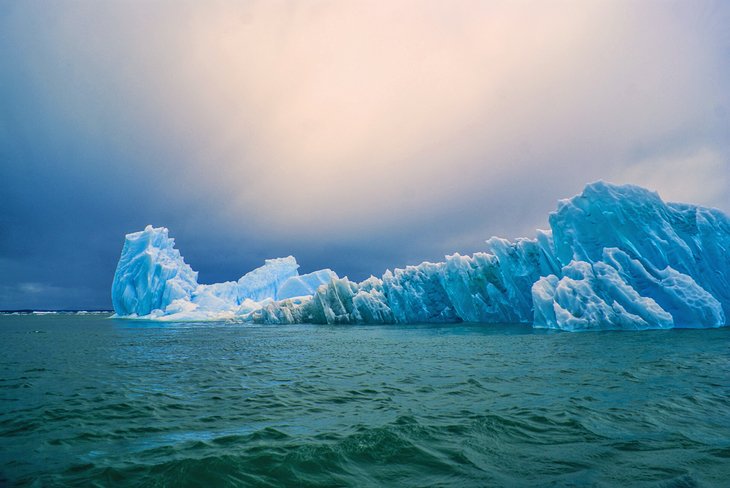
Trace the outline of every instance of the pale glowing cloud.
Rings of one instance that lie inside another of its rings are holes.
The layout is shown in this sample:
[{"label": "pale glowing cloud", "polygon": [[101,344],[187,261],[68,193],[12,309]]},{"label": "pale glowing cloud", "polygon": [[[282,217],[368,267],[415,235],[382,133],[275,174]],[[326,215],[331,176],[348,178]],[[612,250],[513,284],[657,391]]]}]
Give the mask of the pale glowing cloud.
[{"label": "pale glowing cloud", "polygon": [[659,191],[662,198],[669,201],[684,202],[705,202],[709,205],[721,206],[730,188],[730,161],[719,153],[707,147],[703,147],[693,151],[642,160],[621,170],[614,179],[618,182],[635,184]]},{"label": "pale glowing cloud", "polygon": [[549,3],[545,2],[399,2],[252,3],[237,9],[227,5],[195,15],[189,36],[182,39],[175,72],[183,73],[188,107],[195,115],[211,110],[199,155],[200,176],[233,196],[234,212],[271,229],[331,231],[423,214],[453,198],[470,198],[519,181],[533,173],[537,164],[581,182],[610,175],[605,168],[625,163],[625,154],[638,144],[654,144],[708,117],[707,99],[726,99],[723,86],[711,83],[718,52],[706,49],[707,36],[702,29],[719,27],[701,15],[687,18],[686,12],[618,2]]}]

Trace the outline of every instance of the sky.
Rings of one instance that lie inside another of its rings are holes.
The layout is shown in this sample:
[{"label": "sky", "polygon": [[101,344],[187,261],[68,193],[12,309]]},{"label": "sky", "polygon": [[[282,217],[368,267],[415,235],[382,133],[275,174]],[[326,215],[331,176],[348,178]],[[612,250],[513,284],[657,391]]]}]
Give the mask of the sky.
[{"label": "sky", "polygon": [[185,1],[0,1],[0,309],[110,309],[110,285],[126,234],[151,225],[168,227],[184,257],[204,283],[233,280],[272,257],[295,255],[303,272],[328,267],[357,281],[394,267],[442,259],[445,254],[478,252],[490,236],[533,236],[536,228],[545,228],[558,199],[570,197],[594,180],[637,184],[656,190],[665,200],[698,203],[730,212],[730,7],[729,1],[478,1],[460,0],[183,2]]}]

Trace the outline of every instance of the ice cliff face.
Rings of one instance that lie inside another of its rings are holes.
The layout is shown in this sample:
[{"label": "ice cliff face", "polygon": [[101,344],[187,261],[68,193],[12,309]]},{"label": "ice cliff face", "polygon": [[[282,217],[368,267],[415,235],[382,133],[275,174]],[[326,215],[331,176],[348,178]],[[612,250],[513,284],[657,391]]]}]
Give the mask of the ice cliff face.
[{"label": "ice cliff face", "polygon": [[167,305],[176,300],[189,300],[197,285],[197,274],[184,261],[178,250],[174,248],[174,239],[168,238],[168,230],[164,228],[157,229],[147,226],[145,230],[127,235],[120,260],[116,270],[112,287],[112,301],[115,312],[120,316],[137,315],[147,315],[156,310],[165,309]]},{"label": "ice cliff face", "polygon": [[327,269],[299,276],[294,257],[267,260],[264,266],[249,273],[237,281],[199,286],[196,273],[185,263],[164,228],[149,228],[127,237],[111,290],[116,315],[169,320],[236,318],[260,323],[331,323],[516,322],[563,330],[632,329],[723,326],[730,311],[730,219],[717,210],[683,204],[665,203],[654,193],[633,185],[618,186],[600,182],[588,185],[581,195],[559,202],[557,211],[550,215],[550,231],[538,231],[535,239],[519,239],[514,242],[496,238],[488,240],[484,252],[468,256],[453,255],[438,263],[426,263],[386,272],[381,278],[373,277],[356,284]]},{"label": "ice cliff face", "polygon": [[550,216],[555,258],[562,266],[561,270],[538,280],[532,288],[536,325],[571,330],[603,328],[624,328],[713,327],[725,325],[730,308],[730,218],[716,210],[685,204],[664,203],[657,194],[635,186],[616,186],[602,183],[587,186],[581,195],[559,203],[558,210]]}]

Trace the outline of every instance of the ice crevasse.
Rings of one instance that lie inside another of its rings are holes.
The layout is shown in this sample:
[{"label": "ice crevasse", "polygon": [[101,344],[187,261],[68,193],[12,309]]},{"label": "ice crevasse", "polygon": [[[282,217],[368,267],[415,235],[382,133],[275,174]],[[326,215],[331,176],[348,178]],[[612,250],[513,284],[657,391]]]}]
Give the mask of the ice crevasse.
[{"label": "ice crevasse", "polygon": [[549,215],[549,230],[537,231],[535,238],[510,241],[498,238],[487,240],[484,251],[468,256],[454,254],[437,263],[428,262],[386,272],[358,283],[327,269],[300,275],[294,257],[271,259],[236,281],[199,285],[196,273],[184,260],[166,229],[148,226],[145,230],[127,235],[112,286],[112,300],[116,316],[157,320],[210,320],[229,319],[272,324],[297,323],[368,324],[443,322],[522,323],[538,327],[573,331],[604,329],[663,329],[677,327],[718,327],[726,325],[730,310],[730,218],[718,210],[689,204],[663,202],[657,194],[637,186],[599,182],[587,185],[581,194],[559,202],[557,210]]}]

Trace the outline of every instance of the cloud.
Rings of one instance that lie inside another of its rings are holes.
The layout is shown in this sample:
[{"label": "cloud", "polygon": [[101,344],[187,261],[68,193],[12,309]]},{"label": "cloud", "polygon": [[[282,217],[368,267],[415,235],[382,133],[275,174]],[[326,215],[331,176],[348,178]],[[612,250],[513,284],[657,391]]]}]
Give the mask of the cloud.
[{"label": "cloud", "polygon": [[33,294],[42,293],[47,287],[40,283],[36,283],[30,282],[28,283],[20,283],[18,286],[19,291],[23,293],[28,293]]},{"label": "cloud", "polygon": [[720,206],[728,202],[728,191],[730,184],[730,160],[718,152],[706,147],[702,147],[693,151],[654,157],[638,162],[620,170],[614,180],[619,182],[635,184],[659,191],[663,199],[671,201],[684,202],[703,202],[708,205]]},{"label": "cloud", "polygon": [[245,2],[57,3],[7,2],[0,12],[0,155],[0,274],[14,290],[29,282],[69,289],[91,288],[95,300],[105,300],[124,234],[151,224],[169,226],[184,254],[206,282],[233,279],[270,256],[295,254],[306,270],[328,266],[357,279],[393,266],[440,258],[445,252],[474,252],[490,235],[530,235],[544,224],[557,199],[578,193],[587,182],[603,178],[649,185],[669,199],[685,199],[730,210],[727,172],[730,159],[730,71],[729,7],[723,2],[418,1],[294,3],[274,0]]},{"label": "cloud", "polygon": [[89,287],[76,287],[54,286],[42,283],[26,282],[15,284],[0,284],[0,310],[17,310],[21,309],[42,310],[104,309],[109,306]]},{"label": "cloud", "polygon": [[606,167],[625,165],[626,154],[639,145],[654,144],[712,118],[712,109],[728,100],[715,72],[723,46],[712,46],[712,30],[720,27],[688,14],[702,13],[682,6],[637,7],[624,3],[594,2],[565,4],[493,2],[458,2],[454,7],[440,2],[403,2],[389,3],[318,3],[294,6],[283,3],[253,3],[234,14],[227,8],[207,10],[180,51],[193,53],[180,68],[190,86],[209,88],[192,98],[194,106],[221,108],[211,119],[207,140],[214,147],[226,146],[225,158],[200,158],[200,177],[216,188],[228,188],[233,212],[271,233],[291,233],[354,232],[409,218],[422,218],[457,199],[484,201],[483,193],[500,191],[547,167],[553,174],[549,183],[584,182],[605,173]]}]

